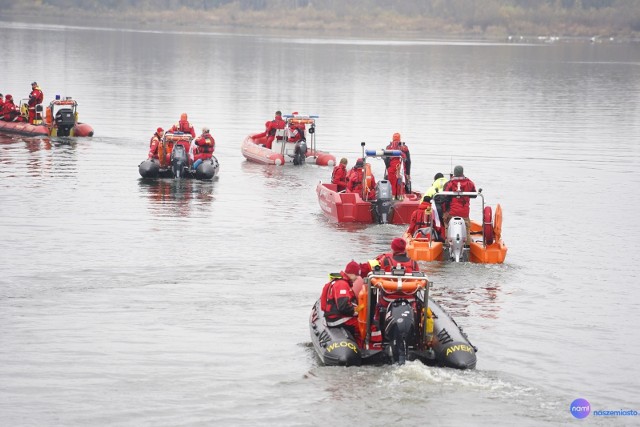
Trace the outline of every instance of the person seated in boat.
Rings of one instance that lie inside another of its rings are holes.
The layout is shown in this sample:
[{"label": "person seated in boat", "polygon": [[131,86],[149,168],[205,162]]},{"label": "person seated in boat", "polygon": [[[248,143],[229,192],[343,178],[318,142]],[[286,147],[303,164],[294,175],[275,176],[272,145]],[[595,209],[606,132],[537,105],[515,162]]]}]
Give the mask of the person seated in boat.
[{"label": "person seated in boat", "polygon": [[346,166],[348,163],[348,158],[342,158],[337,166],[335,166],[333,170],[332,175],[331,183],[337,185],[337,192],[342,192],[346,191],[347,187],[347,171]]},{"label": "person seated in boat", "polygon": [[426,195],[421,201],[416,210],[412,213],[407,233],[414,238],[424,238],[437,240],[438,237],[437,232],[434,236],[433,220],[432,215],[433,215],[432,206],[429,199]]},{"label": "person seated in boat", "polygon": [[347,177],[347,192],[359,193],[364,200],[372,200],[376,198],[375,191],[376,183],[375,178],[371,171],[369,163],[365,165],[362,158],[358,158],[355,165],[350,171]]},{"label": "person seated in boat", "polygon": [[274,139],[280,140],[284,139],[282,135],[277,135],[278,130],[283,130],[286,126],[286,122],[282,118],[282,114],[280,110],[275,112],[275,119],[265,122],[265,132],[254,135],[254,139],[257,139],[266,137],[265,144],[264,144],[266,148],[271,149],[272,145]]},{"label": "person seated in boat", "polygon": [[[372,272],[381,271],[390,272],[394,269],[403,268],[406,274],[420,271],[418,263],[410,258],[406,252],[406,241],[401,238],[394,238],[391,243],[391,252],[380,254],[376,258],[365,263],[359,264],[362,276],[365,276]],[[373,319],[377,322],[384,317],[384,313],[390,303],[397,299],[406,299],[410,304],[415,304],[415,295],[402,292],[395,292],[382,294],[378,301]],[[382,326],[379,327],[382,331]]]},{"label": "person seated in boat", "polygon": [[[470,232],[471,228],[469,215],[470,211],[470,196],[446,196],[444,203],[444,208],[445,212],[443,216],[443,221],[445,228],[445,237],[448,227],[448,223],[452,217],[462,217],[465,223],[467,231],[466,241],[466,245],[469,245],[471,241]],[[468,178],[464,176],[463,166],[459,165],[454,167],[454,176],[443,186],[443,191],[462,192],[476,192],[475,184]]]},{"label": "person seated in boat", "polygon": [[180,132],[188,134],[191,134],[192,138],[196,137],[195,131],[192,125],[189,123],[187,113],[182,113],[179,122],[172,126],[172,127],[167,131],[171,133]]},{"label": "person seated in boat", "polygon": [[2,116],[2,120],[7,121],[14,122],[12,121],[18,122],[22,122],[27,121],[21,115],[18,107],[14,103],[12,95],[6,94],[5,101],[0,110],[0,116]]},{"label": "person seated in boat", "polygon": [[35,121],[40,119],[36,115],[36,109],[37,105],[41,105],[43,101],[44,96],[42,91],[36,82],[31,82],[32,90],[28,98],[28,122],[33,125]]},{"label": "person seated in boat", "polygon": [[327,326],[332,327],[342,327],[351,333],[359,347],[362,347],[363,340],[359,333],[358,326],[358,303],[357,298],[353,290],[353,285],[360,273],[360,267],[358,263],[353,260],[346,265],[344,270],[340,272],[340,277],[336,278],[325,284],[323,288],[320,302],[321,308],[324,312]]},{"label": "person seated in boat", "polygon": [[164,131],[162,127],[158,127],[156,131],[150,140],[150,147],[148,155],[148,159],[154,159],[159,160],[159,148],[161,144],[162,139],[164,135]]},{"label": "person seated in boat", "polygon": [[215,141],[210,133],[210,129],[208,127],[204,127],[200,136],[194,140],[193,166],[194,170],[203,160],[207,159],[211,159],[212,155],[215,150]]}]

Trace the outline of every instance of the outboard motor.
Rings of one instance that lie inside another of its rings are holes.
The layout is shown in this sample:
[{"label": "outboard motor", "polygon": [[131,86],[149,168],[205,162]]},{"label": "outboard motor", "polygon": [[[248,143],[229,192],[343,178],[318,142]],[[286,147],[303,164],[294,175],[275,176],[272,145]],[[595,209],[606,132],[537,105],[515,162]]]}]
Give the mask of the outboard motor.
[{"label": "outboard motor", "polygon": [[388,180],[381,180],[376,185],[376,200],[372,203],[374,210],[374,215],[379,224],[385,224],[392,221],[392,213],[393,200],[391,184]]},{"label": "outboard motor", "polygon": [[140,175],[144,178],[155,178],[158,176],[160,167],[158,162],[151,159],[148,159],[139,164],[139,171]]},{"label": "outboard motor", "polygon": [[62,108],[56,112],[55,118],[55,122],[57,127],[57,136],[70,136],[71,130],[75,124],[75,119],[74,114],[72,109],[66,108]]},{"label": "outboard motor", "polygon": [[415,313],[411,305],[406,300],[400,299],[392,302],[388,308],[385,318],[385,336],[390,344],[389,348],[393,362],[404,364],[408,357],[408,349],[409,345],[414,343],[416,335]]},{"label": "outboard motor", "polygon": [[183,145],[177,143],[173,148],[171,155],[171,164],[173,175],[177,178],[181,178],[184,174],[185,169],[188,167],[188,159],[186,151]]},{"label": "outboard motor", "polygon": [[449,250],[449,256],[451,260],[455,260],[455,262],[459,262],[464,259],[464,248],[467,236],[466,225],[463,218],[459,217],[452,217],[449,222],[447,234],[447,239]]},{"label": "outboard motor", "polygon": [[302,139],[295,144],[293,163],[295,165],[300,165],[304,163],[305,163],[306,158],[307,148],[306,140]]}]

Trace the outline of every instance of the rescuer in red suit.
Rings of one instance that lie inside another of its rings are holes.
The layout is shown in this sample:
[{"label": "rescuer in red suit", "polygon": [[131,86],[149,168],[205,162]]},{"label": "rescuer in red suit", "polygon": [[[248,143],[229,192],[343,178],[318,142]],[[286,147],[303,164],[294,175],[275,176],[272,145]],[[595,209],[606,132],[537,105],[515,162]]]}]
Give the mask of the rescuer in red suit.
[{"label": "rescuer in red suit", "polygon": [[332,327],[343,327],[351,333],[359,347],[363,347],[363,341],[358,329],[358,304],[356,296],[353,290],[353,284],[360,272],[360,265],[354,261],[350,261],[347,265],[344,270],[340,272],[340,278],[332,280],[324,286],[321,298],[321,307],[325,314],[327,326]]},{"label": "rescuer in red suit", "polygon": [[192,135],[192,139],[196,137],[195,131],[192,125],[189,123],[187,114],[182,112],[179,122],[174,125],[170,128],[168,132],[174,133],[179,132],[187,133]]},{"label": "rescuer in red suit", "polygon": [[193,160],[194,162],[201,159],[210,159],[212,155],[215,150],[215,141],[210,133],[210,129],[207,127],[202,128],[202,133],[194,142],[196,146],[194,152],[194,156]]},{"label": "rescuer in red suit", "polygon": [[392,193],[394,197],[401,197],[403,193],[402,176],[401,166],[406,155],[401,148],[401,135],[398,133],[393,133],[392,141],[386,148],[389,150],[397,150],[401,151],[401,157],[393,157],[386,159],[387,172],[387,176],[392,188]]},{"label": "rescuer in red suit", "polygon": [[412,214],[407,232],[410,236],[415,237],[427,237],[425,236],[414,236],[417,230],[428,227],[432,227],[432,210],[431,203],[427,199],[427,197],[424,197],[418,207]]},{"label": "rescuer in red suit", "polygon": [[[463,218],[467,229],[467,239],[466,244],[470,245],[470,220],[469,216],[470,210],[470,196],[447,196],[444,204],[445,208],[445,212],[443,216],[443,221],[445,226],[445,230],[448,229],[448,224],[451,218],[457,216]],[[468,178],[464,176],[464,171],[462,165],[457,165],[454,169],[454,175],[444,186],[443,191],[462,192],[477,192],[474,183]]]},{"label": "rescuer in red suit", "polygon": [[5,101],[0,110],[0,118],[5,121],[12,121],[21,122],[25,120],[20,114],[18,107],[14,103],[12,95],[7,94],[5,100]]},{"label": "rescuer in red suit", "polygon": [[285,128],[286,122],[282,118],[282,114],[279,110],[275,112],[275,119],[265,122],[265,132],[254,135],[254,138],[257,139],[262,137],[266,137],[265,147],[271,149],[273,140],[277,138],[278,140],[282,140],[283,137],[279,135],[276,137],[277,130]]},{"label": "rescuer in red suit", "polygon": [[337,166],[335,166],[332,173],[332,177],[331,182],[337,186],[337,192],[344,192],[347,188],[347,171],[346,166],[348,163],[348,158],[342,158]]},{"label": "rescuer in red suit", "polygon": [[148,155],[148,159],[159,159],[158,154],[158,148],[161,143],[162,138],[164,134],[164,131],[162,127],[158,127],[156,132],[153,135],[150,141],[150,149]]},{"label": "rescuer in red suit", "polygon": [[375,188],[376,184],[373,174],[369,171],[364,182],[366,186],[366,195],[363,190],[364,170],[364,163],[362,158],[358,158],[353,168],[349,172],[347,179],[347,191],[349,192],[358,193],[367,200],[375,199]]},{"label": "rescuer in red suit", "polygon": [[36,119],[36,106],[42,104],[44,96],[42,90],[38,86],[37,82],[32,82],[31,87],[32,85],[32,90],[29,95],[28,106],[28,120],[30,124],[33,124]]}]

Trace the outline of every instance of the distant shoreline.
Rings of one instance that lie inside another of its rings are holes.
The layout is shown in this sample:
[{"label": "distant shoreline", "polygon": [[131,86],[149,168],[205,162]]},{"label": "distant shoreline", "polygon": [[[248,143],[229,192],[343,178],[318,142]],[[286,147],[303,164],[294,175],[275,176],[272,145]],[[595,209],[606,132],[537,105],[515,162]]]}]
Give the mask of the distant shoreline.
[{"label": "distant shoreline", "polygon": [[[207,12],[183,9],[176,11],[159,11],[155,12],[130,10],[123,12],[110,11],[101,13],[83,10],[75,10],[72,16],[62,10],[48,6],[33,6],[26,8],[19,5],[2,11],[2,21],[88,27],[120,28],[134,30],[153,30],[207,32],[304,35],[399,39],[459,39],[518,42],[640,42],[640,33],[627,36],[610,36],[608,32],[602,29],[590,32],[584,28],[571,35],[563,35],[561,31],[552,31],[548,28],[531,28],[526,32],[517,32],[511,33],[500,27],[491,27],[484,30],[477,29],[469,30],[459,25],[439,22],[417,22],[409,17],[393,16],[382,24],[376,16],[361,16],[356,19],[347,16],[342,19],[330,16],[321,18],[302,14],[298,17],[282,17],[272,18],[271,13],[251,11],[240,14],[218,9]],[[278,20],[284,19],[288,21],[287,26]]]}]

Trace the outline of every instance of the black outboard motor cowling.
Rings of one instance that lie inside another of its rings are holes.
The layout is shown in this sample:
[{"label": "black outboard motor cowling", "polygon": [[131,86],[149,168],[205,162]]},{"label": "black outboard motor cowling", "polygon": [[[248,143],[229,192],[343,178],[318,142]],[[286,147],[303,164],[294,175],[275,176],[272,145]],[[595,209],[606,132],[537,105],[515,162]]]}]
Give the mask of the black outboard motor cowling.
[{"label": "black outboard motor cowling", "polygon": [[302,140],[297,142],[295,146],[293,163],[295,164],[293,165],[300,165],[304,163],[306,159],[307,147],[306,141],[307,140],[303,139]]},{"label": "black outboard motor cowling", "polygon": [[374,217],[379,224],[386,224],[392,221],[393,210],[392,209],[393,205],[391,183],[387,180],[381,180],[376,185],[376,200],[372,202]]},{"label": "black outboard motor cowling", "polygon": [[409,346],[415,344],[416,338],[416,317],[415,312],[409,302],[403,299],[399,299],[392,302],[388,308],[385,317],[385,338],[389,341],[392,359],[394,363],[404,364],[408,357],[408,350]]},{"label": "black outboard motor cowling", "polygon": [[74,114],[72,109],[66,108],[62,108],[56,112],[55,117],[55,122],[58,130],[57,133],[58,136],[70,136],[71,130],[75,124],[75,119]]},{"label": "black outboard motor cowling", "polygon": [[180,178],[184,175],[186,170],[188,166],[188,158],[184,146],[180,144],[176,144],[173,148],[171,155],[171,160],[172,170],[175,178]]}]

